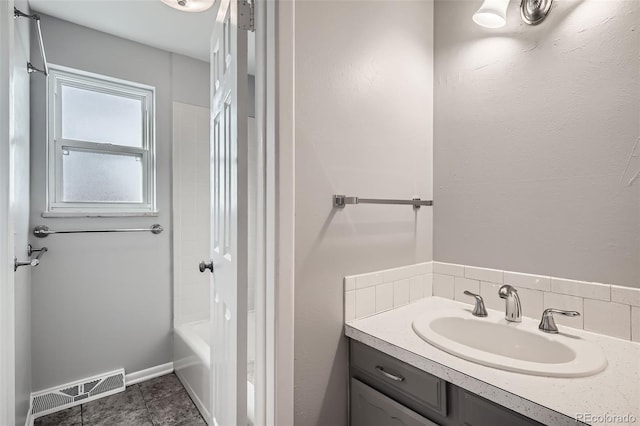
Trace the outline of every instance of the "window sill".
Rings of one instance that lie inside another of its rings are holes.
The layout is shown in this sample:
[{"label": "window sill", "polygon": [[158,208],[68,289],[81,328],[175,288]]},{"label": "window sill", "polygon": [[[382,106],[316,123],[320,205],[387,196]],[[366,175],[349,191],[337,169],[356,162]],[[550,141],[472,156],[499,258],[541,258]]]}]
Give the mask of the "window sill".
[{"label": "window sill", "polygon": [[156,212],[43,212],[40,217],[47,218],[102,218],[125,217],[159,217],[159,212],[155,211]]}]

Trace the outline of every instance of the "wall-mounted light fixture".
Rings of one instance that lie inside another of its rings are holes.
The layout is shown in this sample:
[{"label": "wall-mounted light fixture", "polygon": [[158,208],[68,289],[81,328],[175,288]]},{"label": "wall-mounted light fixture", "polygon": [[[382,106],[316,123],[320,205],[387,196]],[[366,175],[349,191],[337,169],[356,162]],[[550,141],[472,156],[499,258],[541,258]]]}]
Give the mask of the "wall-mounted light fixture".
[{"label": "wall-mounted light fixture", "polygon": [[204,11],[208,9],[214,4],[214,0],[161,0],[162,2],[171,7],[182,11],[191,12],[200,12]]},{"label": "wall-mounted light fixture", "polygon": [[[485,0],[482,5],[473,16],[474,23],[487,28],[498,28],[503,27],[506,23],[506,13],[510,0]],[[522,0],[520,7],[522,20],[529,25],[536,25],[542,22],[549,13],[553,0]]]}]

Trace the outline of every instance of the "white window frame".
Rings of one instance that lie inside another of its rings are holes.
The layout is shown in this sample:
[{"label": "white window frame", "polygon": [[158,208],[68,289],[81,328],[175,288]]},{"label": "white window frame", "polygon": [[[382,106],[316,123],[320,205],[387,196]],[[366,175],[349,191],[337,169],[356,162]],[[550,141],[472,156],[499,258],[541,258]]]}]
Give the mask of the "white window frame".
[{"label": "white window frame", "polygon": [[[156,169],[155,136],[155,91],[154,87],[61,66],[51,64],[47,85],[47,208],[44,217],[66,216],[156,216]],[[77,140],[63,139],[61,135],[61,89],[62,85],[141,100],[142,105],[143,135],[141,148]],[[66,148],[78,151],[112,154],[140,156],[143,164],[143,201],[139,203],[113,202],[62,202],[62,151]]]}]

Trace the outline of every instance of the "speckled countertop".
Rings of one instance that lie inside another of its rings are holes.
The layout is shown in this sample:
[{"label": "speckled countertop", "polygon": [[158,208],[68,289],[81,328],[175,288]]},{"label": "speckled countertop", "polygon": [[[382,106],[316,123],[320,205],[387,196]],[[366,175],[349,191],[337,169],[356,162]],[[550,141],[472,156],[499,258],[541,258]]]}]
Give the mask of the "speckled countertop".
[{"label": "speckled countertop", "polygon": [[[580,413],[590,414],[595,420],[583,422],[590,424],[640,424],[640,344],[561,326],[561,331],[590,341],[601,347],[608,361],[608,367],[601,373],[586,378],[553,378],[533,376],[500,370],[480,365],[449,354],[429,344],[415,334],[411,325],[414,318],[427,311],[455,306],[468,309],[468,305],[437,297],[430,297],[406,306],[347,323],[344,328],[346,336],[370,346],[438,377],[542,423],[555,426],[575,425]],[[635,422],[616,420],[615,415],[626,416]]]}]

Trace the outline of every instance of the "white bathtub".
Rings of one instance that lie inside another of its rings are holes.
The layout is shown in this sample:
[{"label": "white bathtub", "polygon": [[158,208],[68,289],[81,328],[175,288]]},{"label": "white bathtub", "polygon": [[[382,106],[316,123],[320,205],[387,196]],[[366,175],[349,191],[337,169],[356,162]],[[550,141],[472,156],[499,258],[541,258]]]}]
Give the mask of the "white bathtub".
[{"label": "white bathtub", "polygon": [[[208,320],[185,324],[174,329],[174,366],[175,372],[206,421],[211,424],[210,414],[211,410],[211,360],[210,349],[211,324]],[[252,383],[247,383],[248,410],[249,424],[254,424],[254,387]]]}]

